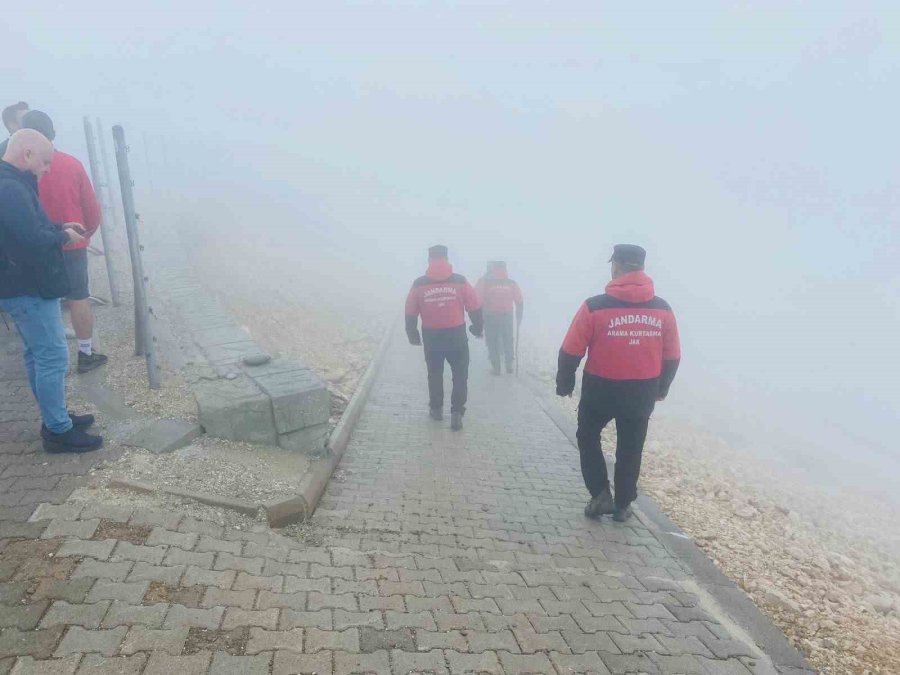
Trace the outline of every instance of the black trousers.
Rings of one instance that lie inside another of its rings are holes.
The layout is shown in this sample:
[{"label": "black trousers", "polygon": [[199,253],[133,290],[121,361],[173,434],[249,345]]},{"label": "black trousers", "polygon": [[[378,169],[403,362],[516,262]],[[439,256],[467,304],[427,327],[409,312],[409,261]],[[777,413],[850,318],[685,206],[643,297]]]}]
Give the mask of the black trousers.
[{"label": "black trousers", "polygon": [[450,365],[453,381],[451,399],[451,412],[465,412],[465,406],[467,399],[467,386],[469,363],[469,349],[467,344],[461,347],[452,349],[444,349],[426,348],[424,353],[428,372],[429,400],[429,406],[434,409],[442,408],[444,400],[443,378],[445,361]]},{"label": "black trousers", "polygon": [[485,338],[491,363],[495,370],[500,369],[502,357],[508,369],[513,365],[514,357],[514,313],[492,313],[484,312],[485,328]]},{"label": "black trousers", "polygon": [[584,482],[592,497],[609,488],[608,472],[601,447],[601,431],[615,418],[617,431],[617,441],[614,483],[615,487],[615,503],[619,506],[626,506],[636,499],[643,449],[648,429],[649,417],[620,417],[604,405],[583,398],[579,405],[577,438]]}]

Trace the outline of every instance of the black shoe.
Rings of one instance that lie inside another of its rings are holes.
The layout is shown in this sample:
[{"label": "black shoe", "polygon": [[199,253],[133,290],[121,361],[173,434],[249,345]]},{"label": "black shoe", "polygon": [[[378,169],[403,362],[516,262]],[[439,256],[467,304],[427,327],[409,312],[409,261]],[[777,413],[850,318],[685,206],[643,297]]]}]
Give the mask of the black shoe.
[{"label": "black shoe", "polygon": [[49,431],[42,432],[44,450],[49,453],[81,453],[88,452],[99,449],[102,445],[103,441],[102,437],[88,434],[74,427],[68,431],[60,434],[56,434]]},{"label": "black shoe", "polygon": [[451,415],[451,427],[450,427],[452,431],[458,431],[462,430],[463,426],[462,421],[463,413],[459,412],[452,412]]},{"label": "black shoe", "polygon": [[501,370],[499,366],[492,368],[492,374],[495,376],[500,376],[501,374]]},{"label": "black shoe", "polygon": [[439,421],[443,420],[443,413],[441,408],[429,408],[429,414],[432,420]]},{"label": "black shoe", "polygon": [[94,352],[90,355],[85,354],[79,350],[78,355],[78,360],[77,371],[81,374],[89,372],[101,366],[105,365],[108,361],[108,357],[99,353]]},{"label": "black shoe", "polygon": [[92,414],[78,415],[69,411],[69,415],[74,427],[81,429],[85,429],[91,426],[95,423],[95,418]]},{"label": "black shoe", "polygon": [[585,507],[584,512],[585,516],[592,518],[598,518],[602,515],[613,514],[615,510],[615,505],[609,489],[607,489],[591,499]]},{"label": "black shoe", "polygon": [[[93,425],[95,421],[94,416],[89,414],[85,415],[79,415],[69,412],[69,417],[73,424],[73,428],[83,431]],[[42,423],[40,431],[42,438],[47,438],[50,433],[46,425]]]},{"label": "black shoe", "polygon": [[616,504],[613,516],[613,520],[617,522],[626,522],[633,514],[632,507],[631,509],[630,505],[622,507]]},{"label": "black shoe", "polygon": [[513,374],[514,372],[514,368],[512,365],[508,365],[507,364],[506,369],[507,374]]}]

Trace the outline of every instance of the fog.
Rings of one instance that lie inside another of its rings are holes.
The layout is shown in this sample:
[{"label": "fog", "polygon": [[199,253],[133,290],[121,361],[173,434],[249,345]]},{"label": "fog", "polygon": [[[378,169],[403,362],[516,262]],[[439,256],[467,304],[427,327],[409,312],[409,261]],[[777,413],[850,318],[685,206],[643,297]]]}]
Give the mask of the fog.
[{"label": "fog", "polygon": [[233,2],[96,3],[6,6],[0,75],[2,106],[21,99],[49,113],[57,124],[57,146],[85,159],[82,114],[126,126],[140,201],[196,224],[211,236],[243,232],[247,242],[295,259],[305,284],[318,283],[342,297],[398,310],[409,282],[424,269],[427,245],[446,243],[457,270],[475,280],[488,259],[505,258],[526,295],[525,339],[552,363],[568,322],[584,297],[603,291],[613,243],[638,243],[648,248],[648,271],[677,314],[683,338],[683,369],[662,412],[702,424],[755,452],[768,452],[815,473],[825,484],[844,480],[887,489],[900,474],[897,428],[900,230],[895,128],[900,110],[900,9],[893,3],[662,3],[270,3],[264,8]]}]

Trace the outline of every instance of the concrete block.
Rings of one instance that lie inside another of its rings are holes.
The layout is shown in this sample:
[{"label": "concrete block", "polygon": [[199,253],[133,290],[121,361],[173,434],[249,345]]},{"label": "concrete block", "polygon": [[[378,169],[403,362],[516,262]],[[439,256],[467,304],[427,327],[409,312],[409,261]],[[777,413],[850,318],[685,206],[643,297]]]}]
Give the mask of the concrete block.
[{"label": "concrete block", "polygon": [[205,349],[212,346],[226,345],[245,342],[251,338],[245,331],[235,324],[227,325],[217,325],[219,322],[214,319],[208,323],[204,321],[205,327],[195,332],[192,336],[196,344]]},{"label": "concrete block", "polygon": [[277,444],[277,436],[272,413],[272,405],[269,397],[256,386],[250,378],[240,377],[233,380],[200,381],[193,386],[198,405],[200,423],[209,435],[221,438],[273,445]]},{"label": "concrete block", "polygon": [[181,420],[161,419],[152,422],[123,439],[121,443],[127,446],[144,448],[156,454],[171,452],[187,445],[202,434],[202,429],[199,425]]},{"label": "concrete block", "polygon": [[325,453],[329,432],[329,425],[326,423],[301,429],[295,431],[279,434],[277,442],[279,447],[287,450],[305,453],[314,456],[319,456]]},{"label": "concrete block", "polygon": [[202,348],[205,355],[211,364],[216,365],[232,365],[237,366],[244,354],[259,351],[256,343],[251,340],[247,339],[243,341],[231,343],[223,345],[212,345]]},{"label": "concrete block", "polygon": [[250,376],[263,392],[271,398],[276,430],[281,434],[323,424],[327,424],[330,412],[330,398],[324,383],[310,371],[304,369],[283,372],[253,373]]}]

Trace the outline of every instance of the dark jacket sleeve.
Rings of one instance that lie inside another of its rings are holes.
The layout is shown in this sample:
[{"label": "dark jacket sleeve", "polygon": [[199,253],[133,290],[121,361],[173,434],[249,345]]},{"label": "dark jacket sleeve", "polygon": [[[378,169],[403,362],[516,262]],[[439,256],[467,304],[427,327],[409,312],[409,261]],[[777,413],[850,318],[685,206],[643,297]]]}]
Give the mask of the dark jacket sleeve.
[{"label": "dark jacket sleeve", "polygon": [[421,344],[421,337],[418,328],[418,320],[420,311],[418,301],[419,297],[415,285],[409,291],[405,305],[405,326],[408,338],[411,344]]},{"label": "dark jacket sleeve", "polygon": [[471,326],[470,331],[474,335],[479,336],[483,334],[484,326],[482,303],[482,299],[472,286],[467,281],[462,290],[462,295],[465,309],[468,313],[471,321]]},{"label": "dark jacket sleeve", "polygon": [[52,225],[44,213],[35,208],[33,201],[27,193],[25,187],[6,181],[0,184],[0,201],[3,205],[3,212],[0,221],[2,225],[3,236],[15,240],[21,247],[31,249],[40,249],[63,245],[68,242],[68,234]]},{"label": "dark jacket sleeve", "polygon": [[661,399],[667,397],[671,385],[674,379],[680,364],[680,359],[664,360],[662,373],[660,379],[659,396]]},{"label": "dark jacket sleeve", "polygon": [[483,310],[479,307],[478,309],[470,310],[469,313],[469,317],[471,321],[471,331],[474,335],[479,336],[483,334],[484,328]]},{"label": "dark jacket sleeve", "polygon": [[573,355],[568,353],[562,349],[560,349],[558,360],[558,368],[556,380],[556,393],[561,396],[567,396],[574,391],[576,383],[576,373],[582,359],[582,357]]},{"label": "dark jacket sleeve", "polygon": [[673,311],[665,320],[663,326],[663,369],[660,378],[660,385],[659,398],[663,399],[667,396],[680,364],[681,353],[680,340],[677,322]]},{"label": "dark jacket sleeve", "polygon": [[593,323],[590,311],[586,303],[583,303],[576,314],[567,333],[559,353],[557,380],[557,395],[566,396],[574,391],[576,379],[576,372],[593,339]]}]

